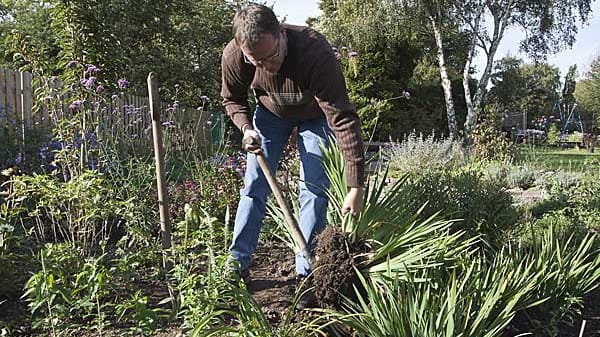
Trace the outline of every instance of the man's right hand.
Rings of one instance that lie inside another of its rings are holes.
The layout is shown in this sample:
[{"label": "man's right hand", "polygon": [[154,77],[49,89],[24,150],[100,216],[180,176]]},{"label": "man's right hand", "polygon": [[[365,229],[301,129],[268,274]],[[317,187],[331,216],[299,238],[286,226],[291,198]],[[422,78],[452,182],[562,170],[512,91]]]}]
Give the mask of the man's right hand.
[{"label": "man's right hand", "polygon": [[261,153],[261,138],[259,134],[255,130],[251,129],[246,129],[244,132],[242,142],[242,146],[245,151],[252,153],[257,154]]}]

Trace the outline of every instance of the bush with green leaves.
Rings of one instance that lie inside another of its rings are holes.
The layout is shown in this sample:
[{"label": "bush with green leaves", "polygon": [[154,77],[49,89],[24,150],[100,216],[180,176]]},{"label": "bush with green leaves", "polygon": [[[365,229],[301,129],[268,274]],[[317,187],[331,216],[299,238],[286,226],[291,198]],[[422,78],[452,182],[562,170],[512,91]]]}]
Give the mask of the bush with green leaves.
[{"label": "bush with green leaves", "polygon": [[512,197],[502,186],[484,179],[482,173],[477,169],[466,167],[464,169],[448,172],[441,171],[409,176],[404,191],[407,202],[414,210],[424,204],[423,216],[430,216],[439,212],[447,217],[462,220],[452,224],[455,229],[464,230],[469,237],[479,237],[489,244],[497,245],[501,243],[508,230],[516,223],[518,216],[517,210],[512,204]]},{"label": "bush with green leaves", "polygon": [[509,188],[519,188],[525,190],[535,186],[537,178],[540,175],[538,171],[530,167],[526,166],[512,166],[508,172],[506,179],[507,184]]},{"label": "bush with green leaves", "polygon": [[53,335],[57,335],[55,330],[72,326],[86,326],[101,332],[104,327],[108,325],[106,317],[110,304],[106,298],[110,291],[110,275],[104,261],[105,255],[92,258],[84,258],[82,250],[69,243],[46,244],[39,254],[40,270],[32,275],[27,282],[24,295],[34,319],[32,328],[39,328],[52,331]]},{"label": "bush with green leaves", "polygon": [[542,188],[549,193],[554,193],[560,191],[569,190],[575,188],[580,185],[583,179],[583,175],[579,173],[569,171],[561,170],[554,171],[545,172],[537,177],[536,184]]},{"label": "bush with green leaves", "polygon": [[355,288],[357,300],[347,300],[343,311],[324,311],[336,320],[354,329],[356,336],[503,336],[517,315],[528,317],[532,325],[524,326],[519,332],[533,332],[537,335],[551,336],[558,323],[575,313],[584,295],[595,289],[600,278],[600,256],[592,249],[597,237],[588,236],[577,239],[568,235],[556,235],[554,228],[550,227],[539,233],[534,240],[507,244],[490,258],[482,254],[473,255],[460,266],[450,270],[438,267],[428,268],[409,275],[408,279],[386,278],[376,284],[362,277],[362,289]]},{"label": "bush with green leaves", "polygon": [[518,311],[538,303],[533,291],[541,275],[531,275],[530,271],[532,267],[530,263],[511,260],[507,254],[500,254],[490,264],[480,257],[467,262],[463,268],[448,270],[433,268],[411,275],[407,281],[392,277],[374,285],[362,277],[363,292],[356,289],[357,301],[348,301],[344,312],[330,312],[334,318],[355,330],[355,335],[368,337],[401,336],[442,336],[446,337],[471,336],[482,336],[489,337],[500,336]]},{"label": "bush with green leaves", "polygon": [[114,239],[113,235],[119,226],[126,222],[134,207],[126,200],[120,200],[114,196],[112,187],[100,172],[88,170],[65,182],[49,175],[15,176],[11,182],[12,190],[8,198],[16,206],[28,212],[22,216],[30,226],[34,227],[38,242],[61,242],[65,241],[77,246],[88,252],[98,248],[99,243],[104,240]]},{"label": "bush with green leaves", "polygon": [[460,143],[451,139],[436,139],[434,132],[428,136],[421,134],[417,135],[414,131],[406,136],[402,142],[393,145],[385,150],[385,154],[388,159],[388,166],[390,171],[390,175],[397,176],[407,173],[418,173],[443,170],[451,170],[465,165],[466,159],[464,151]]},{"label": "bush with green leaves", "polygon": [[557,145],[560,139],[560,130],[557,124],[556,123],[552,123],[548,129],[547,138],[547,143],[551,145]]},{"label": "bush with green leaves", "polygon": [[485,118],[477,124],[476,128],[473,131],[472,136],[474,145],[472,150],[472,154],[477,160],[486,161],[492,161],[511,162],[515,155],[515,151],[512,145],[506,135],[500,131],[496,122],[491,118]]},{"label": "bush with green leaves", "polygon": [[541,276],[534,289],[536,297],[548,299],[534,307],[527,309],[524,313],[531,325],[529,329],[536,335],[555,336],[558,322],[570,322],[580,310],[584,296],[597,288],[600,280],[600,255],[597,250],[598,236],[587,233],[577,233],[570,230],[558,229],[552,225],[540,232],[532,235],[525,239],[515,252],[514,260],[531,261],[534,265],[533,270]]}]

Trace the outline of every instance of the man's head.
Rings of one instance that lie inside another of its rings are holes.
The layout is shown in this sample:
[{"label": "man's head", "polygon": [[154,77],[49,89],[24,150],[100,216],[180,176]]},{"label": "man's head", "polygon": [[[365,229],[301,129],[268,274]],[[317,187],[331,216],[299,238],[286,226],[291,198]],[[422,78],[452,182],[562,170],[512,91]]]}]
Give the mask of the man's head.
[{"label": "man's head", "polygon": [[270,72],[275,72],[279,70],[285,56],[285,31],[281,28],[277,18],[271,9],[263,5],[253,4],[241,9],[237,12],[233,20],[233,31],[236,42],[241,49],[244,55],[245,62],[264,69]]}]

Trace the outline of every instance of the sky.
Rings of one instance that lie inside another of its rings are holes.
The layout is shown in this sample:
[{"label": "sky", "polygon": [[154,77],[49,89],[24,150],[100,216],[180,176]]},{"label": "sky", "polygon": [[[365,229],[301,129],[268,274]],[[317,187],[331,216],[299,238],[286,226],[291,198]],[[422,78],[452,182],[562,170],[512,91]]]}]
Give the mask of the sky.
[{"label": "sky", "polygon": [[[600,0],[595,0],[592,4],[592,8],[593,12],[588,24],[582,27],[578,25],[578,32],[575,43],[571,49],[565,50],[557,54],[548,56],[548,63],[558,66],[563,77],[571,65],[576,64],[581,76],[588,69],[591,62],[595,57],[600,56]],[[276,14],[281,18],[286,17],[286,23],[304,25],[307,17],[316,17],[321,13],[318,7],[318,0],[268,0],[267,4],[272,5]],[[519,53],[519,42],[524,36],[522,32],[517,29],[510,29],[505,33],[495,57],[496,61],[507,55],[509,55],[522,58],[527,61],[526,55]],[[481,72],[485,66],[485,58],[482,51],[474,60],[474,65]]]}]

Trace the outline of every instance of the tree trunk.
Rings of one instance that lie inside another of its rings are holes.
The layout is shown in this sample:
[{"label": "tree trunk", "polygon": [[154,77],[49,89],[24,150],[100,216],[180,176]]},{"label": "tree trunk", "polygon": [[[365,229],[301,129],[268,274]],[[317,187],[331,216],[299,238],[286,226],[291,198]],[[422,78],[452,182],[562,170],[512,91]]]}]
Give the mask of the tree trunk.
[{"label": "tree trunk", "polygon": [[463,86],[467,110],[467,114],[464,129],[467,142],[470,142],[470,137],[472,132],[476,125],[477,119],[474,108],[469,83],[471,79],[470,70],[475,50],[478,31],[479,33],[481,18],[485,7],[482,3],[476,14],[475,21],[472,28],[472,34],[468,53],[463,72]]},{"label": "tree trunk", "polygon": [[[514,1],[510,1],[500,8],[502,8],[500,13],[492,11],[492,14],[494,22],[494,27],[493,35],[491,39],[489,50],[482,46],[486,52],[487,59],[486,66],[479,82],[473,101],[473,119],[480,113],[482,101],[490,78],[494,60],[494,58],[511,14],[512,8]],[[486,41],[485,37],[479,36],[479,40]]]},{"label": "tree trunk", "polygon": [[440,29],[437,25],[435,19],[431,16],[429,16],[430,21],[433,29],[437,47],[437,56],[439,65],[442,84],[445,98],[449,131],[449,135],[451,139],[457,139],[458,134],[455,110],[452,94],[452,88],[445,62],[443,47],[443,41]]}]

